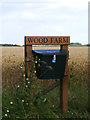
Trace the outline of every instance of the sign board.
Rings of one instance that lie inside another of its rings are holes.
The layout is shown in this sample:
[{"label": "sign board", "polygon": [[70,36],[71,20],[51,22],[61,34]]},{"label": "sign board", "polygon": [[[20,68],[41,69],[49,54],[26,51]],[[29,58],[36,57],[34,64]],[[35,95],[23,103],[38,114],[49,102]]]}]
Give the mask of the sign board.
[{"label": "sign board", "polygon": [[[70,43],[70,36],[25,36],[25,59],[30,57],[31,55],[32,57],[32,45],[58,45],[62,46],[60,48],[61,50],[65,50],[68,51],[68,46]],[[64,78],[62,80],[61,78],[60,85],[60,89],[61,89],[60,93],[60,97],[61,107],[62,113],[66,113],[68,109],[68,81],[69,77],[68,76],[69,72],[68,65],[68,60],[67,58],[66,63]],[[29,77],[30,71],[29,69],[32,64],[32,61],[27,60],[25,61],[26,71],[25,76],[26,78]],[[46,83],[43,81],[43,82],[44,87]],[[68,57],[69,59],[69,55],[68,53]],[[55,56],[54,57],[55,59]]]},{"label": "sign board", "polygon": [[70,43],[70,36],[25,36],[25,45],[69,45]]}]

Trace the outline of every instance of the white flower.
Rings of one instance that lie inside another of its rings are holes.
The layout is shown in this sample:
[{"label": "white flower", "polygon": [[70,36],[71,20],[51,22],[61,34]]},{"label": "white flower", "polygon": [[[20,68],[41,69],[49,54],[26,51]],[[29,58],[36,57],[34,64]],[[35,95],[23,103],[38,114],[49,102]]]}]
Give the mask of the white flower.
[{"label": "white flower", "polygon": [[10,102],[10,104],[13,104],[13,102]]},{"label": "white flower", "polygon": [[9,110],[6,111],[9,112]]},{"label": "white flower", "polygon": [[7,116],[7,114],[4,115]]},{"label": "white flower", "polygon": [[39,118],[39,113],[37,116],[38,120]]},{"label": "white flower", "polygon": [[51,106],[54,107],[54,105]]},{"label": "white flower", "polygon": [[37,63],[37,61],[34,62]]},{"label": "white flower", "polygon": [[39,60],[40,62],[40,59]]},{"label": "white flower", "polygon": [[25,86],[28,87],[28,85]]},{"label": "white flower", "polygon": [[16,86],[19,88],[20,86],[21,85]]},{"label": "white flower", "polygon": [[27,58],[27,61],[29,61],[29,58]]},{"label": "white flower", "polygon": [[30,83],[28,80],[28,85]]},{"label": "white flower", "polygon": [[26,78],[26,80],[29,80],[29,78]]},{"label": "white flower", "polygon": [[24,100],[21,101],[24,102]]},{"label": "white flower", "polygon": [[34,71],[35,73],[37,72],[35,71]]},{"label": "white flower", "polygon": [[22,65],[20,68],[22,69]]},{"label": "white flower", "polygon": [[23,76],[25,77],[25,73]]},{"label": "white flower", "polygon": [[72,114],[73,114],[73,113],[72,112]]}]

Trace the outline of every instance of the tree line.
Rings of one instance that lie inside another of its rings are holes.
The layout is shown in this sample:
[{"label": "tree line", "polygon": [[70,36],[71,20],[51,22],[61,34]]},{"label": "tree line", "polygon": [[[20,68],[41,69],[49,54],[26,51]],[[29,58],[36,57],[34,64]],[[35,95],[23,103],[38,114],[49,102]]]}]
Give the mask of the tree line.
[{"label": "tree line", "polygon": [[[70,43],[70,45],[68,46],[73,47],[81,47],[86,46],[90,46],[90,44],[86,44],[82,45],[81,43]],[[21,46],[25,46],[24,45],[12,44],[0,44],[0,46],[19,46],[17,47]],[[58,45],[48,45],[51,46],[60,46]],[[48,46],[46,45],[40,45],[43,46]],[[35,45],[33,46],[37,46],[39,45]]]}]

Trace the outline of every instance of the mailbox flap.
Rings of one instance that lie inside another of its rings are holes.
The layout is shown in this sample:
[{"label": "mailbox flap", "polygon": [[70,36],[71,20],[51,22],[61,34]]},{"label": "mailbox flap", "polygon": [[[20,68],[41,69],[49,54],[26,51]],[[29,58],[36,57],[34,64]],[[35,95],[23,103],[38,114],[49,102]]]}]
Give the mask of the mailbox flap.
[{"label": "mailbox flap", "polygon": [[68,51],[56,49],[54,50],[35,50],[31,51],[34,53],[32,54],[39,55],[52,55],[54,54],[59,55],[67,55],[68,53]]}]

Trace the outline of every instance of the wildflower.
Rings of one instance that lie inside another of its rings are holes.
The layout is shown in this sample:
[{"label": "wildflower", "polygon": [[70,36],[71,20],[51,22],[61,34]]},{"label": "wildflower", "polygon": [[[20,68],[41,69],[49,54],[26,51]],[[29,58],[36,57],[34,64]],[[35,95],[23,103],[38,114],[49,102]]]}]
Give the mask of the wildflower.
[{"label": "wildflower", "polygon": [[54,107],[54,105],[51,106]]},{"label": "wildflower", "polygon": [[10,102],[11,106],[13,103],[14,102]]},{"label": "wildflower", "polygon": [[37,63],[37,61],[34,62]]},{"label": "wildflower", "polygon": [[39,60],[40,62],[40,59]]},{"label": "wildflower", "polygon": [[27,61],[29,61],[29,58],[27,58]]},{"label": "wildflower", "polygon": [[25,78],[25,73],[24,76]]},{"label": "wildflower", "polygon": [[28,105],[28,103],[25,104]]},{"label": "wildflower", "polygon": [[75,98],[74,95],[73,98]]},{"label": "wildflower", "polygon": [[9,110],[6,111],[9,112]]},{"label": "wildflower", "polygon": [[46,102],[46,100],[48,99],[44,98],[44,102]]},{"label": "wildflower", "polygon": [[28,87],[28,85],[25,86]]},{"label": "wildflower", "polygon": [[37,116],[38,120],[39,118],[39,113]]},{"label": "wildflower", "polygon": [[29,80],[29,78],[26,78],[26,80]]},{"label": "wildflower", "polygon": [[24,102],[24,100],[21,101]]},{"label": "wildflower", "polygon": [[73,114],[73,113],[72,112],[72,114]]},{"label": "wildflower", "polygon": [[22,65],[20,68],[22,69]]},{"label": "wildflower", "polygon": [[34,71],[35,73],[37,72],[35,71]]},{"label": "wildflower", "polygon": [[16,86],[19,88],[20,86],[21,85]]},{"label": "wildflower", "polygon": [[7,116],[7,114],[4,115]]},{"label": "wildflower", "polygon": [[28,80],[28,85],[30,83]]}]

